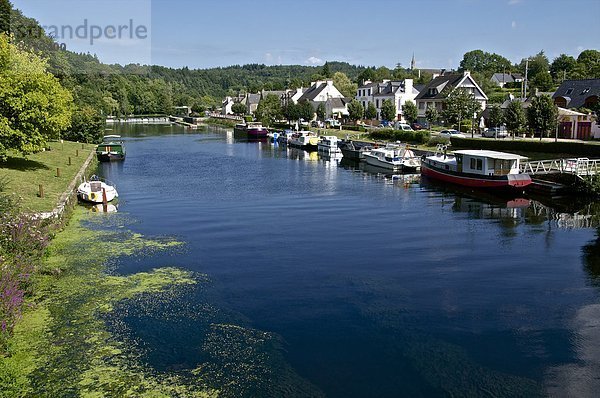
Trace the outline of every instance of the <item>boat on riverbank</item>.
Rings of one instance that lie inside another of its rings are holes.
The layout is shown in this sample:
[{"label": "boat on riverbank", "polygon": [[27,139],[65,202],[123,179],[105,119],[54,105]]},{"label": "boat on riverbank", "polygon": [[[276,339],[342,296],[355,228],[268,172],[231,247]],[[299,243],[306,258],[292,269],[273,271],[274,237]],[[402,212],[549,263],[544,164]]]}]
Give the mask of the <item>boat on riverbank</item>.
[{"label": "boat on riverbank", "polygon": [[444,147],[438,147],[438,151],[433,155],[423,157],[421,161],[421,173],[427,177],[464,186],[502,190],[521,190],[532,183],[531,177],[527,174],[520,173],[519,168],[520,161],[526,158],[516,154],[486,150],[455,150],[453,155],[447,154]]},{"label": "boat on riverbank", "polygon": [[387,169],[395,171],[416,171],[420,166],[420,159],[404,144],[397,145],[393,144],[385,147],[373,149],[370,151],[364,153],[364,157],[367,164],[373,166]]},{"label": "boat on riverbank", "polygon": [[268,129],[262,126],[261,122],[248,122],[244,123],[239,123],[235,125],[234,130],[234,135],[250,139],[259,139],[266,138],[268,133]]},{"label": "boat on riverbank", "polygon": [[110,185],[103,181],[99,180],[95,175],[89,181],[85,181],[78,186],[77,191],[77,195],[79,199],[85,202],[94,203],[98,204],[111,201],[118,197],[117,189],[112,185]]},{"label": "boat on riverbank", "polygon": [[371,151],[373,147],[372,143],[361,141],[353,141],[343,140],[340,145],[340,149],[345,159],[350,160],[362,161],[365,160],[364,154]]},{"label": "boat on riverbank", "polygon": [[124,144],[119,135],[107,135],[103,137],[103,142],[96,147],[96,153],[98,161],[103,162],[116,161],[125,160],[126,152]]}]

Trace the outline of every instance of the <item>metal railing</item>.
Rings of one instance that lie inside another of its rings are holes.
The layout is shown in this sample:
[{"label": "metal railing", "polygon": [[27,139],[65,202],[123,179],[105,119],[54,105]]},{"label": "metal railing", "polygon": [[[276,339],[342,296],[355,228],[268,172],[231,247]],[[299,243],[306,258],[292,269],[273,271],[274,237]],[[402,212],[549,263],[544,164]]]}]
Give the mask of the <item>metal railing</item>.
[{"label": "metal railing", "polygon": [[532,161],[522,162],[520,165],[520,172],[532,175],[539,175],[557,173],[573,174],[581,177],[594,175],[600,173],[600,159],[576,158],[571,159],[559,159]]}]

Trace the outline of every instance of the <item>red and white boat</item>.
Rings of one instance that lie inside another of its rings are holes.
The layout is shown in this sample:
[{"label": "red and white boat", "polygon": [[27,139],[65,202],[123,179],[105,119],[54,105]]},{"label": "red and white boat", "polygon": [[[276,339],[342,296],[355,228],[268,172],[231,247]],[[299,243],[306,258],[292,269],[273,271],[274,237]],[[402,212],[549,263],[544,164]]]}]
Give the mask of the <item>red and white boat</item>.
[{"label": "red and white boat", "polygon": [[435,155],[423,157],[421,161],[421,174],[430,178],[469,187],[503,190],[521,190],[532,183],[531,177],[527,174],[520,173],[519,166],[520,162],[526,158],[516,154],[485,150],[457,150],[451,155],[446,154],[445,148],[439,148]]}]

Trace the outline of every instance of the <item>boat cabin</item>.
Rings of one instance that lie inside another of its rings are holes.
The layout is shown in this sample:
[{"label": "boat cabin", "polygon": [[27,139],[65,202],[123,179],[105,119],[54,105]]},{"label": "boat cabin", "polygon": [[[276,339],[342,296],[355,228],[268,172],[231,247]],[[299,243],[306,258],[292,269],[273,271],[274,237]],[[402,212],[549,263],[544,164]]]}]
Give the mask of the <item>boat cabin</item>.
[{"label": "boat cabin", "polygon": [[488,176],[501,176],[509,174],[519,174],[519,167],[520,161],[526,158],[519,155],[502,152],[486,150],[458,150],[454,152],[456,160],[456,171],[466,173],[483,175]]}]

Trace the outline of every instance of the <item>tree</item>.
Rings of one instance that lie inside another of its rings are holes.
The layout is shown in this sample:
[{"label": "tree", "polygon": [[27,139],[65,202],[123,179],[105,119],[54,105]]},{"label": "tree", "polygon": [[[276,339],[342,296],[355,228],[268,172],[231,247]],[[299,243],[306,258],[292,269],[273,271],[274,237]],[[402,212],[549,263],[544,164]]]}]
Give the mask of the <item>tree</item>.
[{"label": "tree", "polygon": [[578,78],[600,78],[600,51],[594,50],[585,50],[580,53],[577,59],[577,64]]},{"label": "tree", "polygon": [[377,110],[373,102],[369,102],[365,111],[365,118],[371,120],[376,118],[377,116]]},{"label": "tree", "polygon": [[345,97],[353,97],[357,94],[358,85],[350,80],[347,75],[341,72],[336,72],[333,76],[333,84],[340,92]]},{"label": "tree", "polygon": [[572,72],[574,71],[577,65],[577,61],[571,56],[562,54],[555,58],[550,67],[550,73],[555,82],[559,82],[571,77]]},{"label": "tree", "polygon": [[348,110],[350,119],[354,121],[356,121],[362,118],[364,113],[364,108],[362,104],[354,98],[348,105]]},{"label": "tree", "polygon": [[246,112],[246,106],[243,104],[239,102],[237,102],[232,105],[232,112],[237,115],[244,115]]},{"label": "tree", "polygon": [[84,106],[73,113],[71,126],[63,133],[62,138],[73,141],[92,143],[99,142],[102,137],[105,124],[105,119],[96,109],[89,106]]},{"label": "tree", "polygon": [[11,28],[11,14],[12,6],[8,0],[0,0],[0,34],[3,33],[10,34]]},{"label": "tree", "polygon": [[536,75],[531,81],[531,87],[536,88],[541,91],[550,91],[554,87],[554,83],[552,77],[549,72],[541,72]]},{"label": "tree", "polygon": [[437,123],[439,119],[439,113],[436,108],[432,106],[428,106],[425,113],[426,119],[430,126]]},{"label": "tree", "polygon": [[557,108],[550,96],[544,95],[539,96],[535,96],[532,100],[530,105],[527,110],[527,119],[529,128],[535,132],[540,134],[540,140],[545,135],[555,130],[557,123],[557,115],[558,113]]},{"label": "tree", "polygon": [[320,120],[324,120],[326,116],[326,107],[324,102],[320,102],[317,108],[316,112],[317,116]]},{"label": "tree", "polygon": [[325,62],[325,63],[322,70],[322,75],[326,78],[328,79],[332,77],[329,64],[327,63],[329,62]]},{"label": "tree", "polygon": [[489,126],[492,127],[497,127],[501,126],[504,122],[504,114],[499,104],[493,104],[489,109]]},{"label": "tree", "polygon": [[405,120],[412,124],[416,122],[418,115],[418,111],[416,106],[414,102],[411,101],[407,101],[402,107],[403,115]]},{"label": "tree", "polygon": [[489,79],[493,73],[498,72],[510,71],[512,66],[509,60],[495,53],[488,53],[481,50],[474,50],[464,54],[463,59],[460,63],[459,71],[467,71],[483,73]]},{"label": "tree", "polygon": [[446,99],[445,105],[444,116],[446,122],[452,125],[458,125],[459,131],[463,119],[467,119],[472,120],[475,114],[480,108],[479,102],[475,99],[473,94],[463,89],[458,88],[451,92]]},{"label": "tree", "polygon": [[376,74],[374,68],[367,68],[364,70],[359,74],[357,79],[359,83],[361,83],[365,81],[374,81],[376,78]]},{"label": "tree", "polygon": [[527,59],[523,59],[519,65],[519,69],[525,74],[527,64],[528,66],[527,71],[528,80],[533,80],[539,73],[548,72],[549,68],[549,61],[545,54],[543,50],[534,56],[528,58],[529,62],[527,63]]},{"label": "tree", "polygon": [[504,112],[504,121],[506,125],[509,132],[513,134],[513,138],[516,133],[520,132],[523,128],[525,124],[525,116],[522,105],[520,101],[515,100],[510,102]]},{"label": "tree", "polygon": [[376,81],[380,81],[393,78],[392,77],[392,73],[389,68],[385,67],[386,66],[381,66],[375,70],[375,79]]},{"label": "tree", "polygon": [[387,99],[383,101],[381,108],[381,116],[382,120],[388,121],[392,121],[396,119],[397,113],[396,107],[395,105],[391,100]]},{"label": "tree", "polygon": [[59,138],[61,132],[71,124],[72,104],[73,98],[70,92],[61,86],[58,80],[47,71],[47,63],[38,56],[28,52],[19,47],[9,43],[8,37],[0,33],[0,160],[6,158],[8,150],[15,150],[25,155],[40,151],[46,146],[47,140]]},{"label": "tree", "polygon": [[290,101],[290,102],[286,103],[284,107],[282,108],[282,112],[283,116],[287,119],[288,123],[290,121],[295,121],[299,119],[300,119],[300,108],[298,104],[294,104],[294,103]]},{"label": "tree", "polygon": [[306,121],[312,120],[314,116],[314,109],[312,105],[309,101],[303,101],[298,104],[299,106],[299,118],[303,119]]},{"label": "tree", "polygon": [[282,111],[281,106],[280,99],[277,95],[273,94],[267,94],[259,103],[256,112],[256,118],[264,124],[269,126],[277,119],[282,115]]}]

